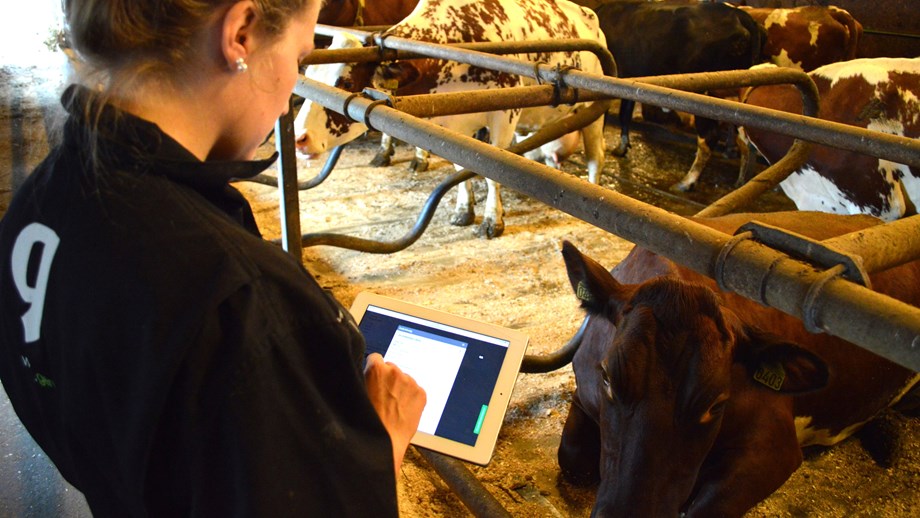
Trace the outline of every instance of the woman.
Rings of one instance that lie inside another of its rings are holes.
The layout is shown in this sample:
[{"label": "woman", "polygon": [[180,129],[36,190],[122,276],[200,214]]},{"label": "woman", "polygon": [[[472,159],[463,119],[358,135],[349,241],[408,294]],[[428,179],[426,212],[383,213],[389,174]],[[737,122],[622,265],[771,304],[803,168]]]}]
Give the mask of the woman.
[{"label": "woman", "polygon": [[374,354],[364,367],[364,342],[348,313],[284,252],[260,239],[249,204],[227,181],[257,174],[275,160],[252,161],[257,147],[287,106],[301,59],[311,51],[320,0],[161,0],[65,0],[65,10],[73,43],[89,70],[85,86],[70,86],[61,99],[69,113],[62,141],[21,187],[0,226],[0,377],[20,419],[69,482],[84,493],[95,516],[254,515],[396,516],[395,477],[426,402],[424,392],[406,375]]}]

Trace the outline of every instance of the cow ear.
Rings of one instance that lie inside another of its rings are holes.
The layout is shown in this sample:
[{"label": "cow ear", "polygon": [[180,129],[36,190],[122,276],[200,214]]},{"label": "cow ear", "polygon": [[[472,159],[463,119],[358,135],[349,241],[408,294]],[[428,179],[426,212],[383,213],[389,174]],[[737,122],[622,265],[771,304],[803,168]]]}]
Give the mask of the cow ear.
[{"label": "cow ear", "polygon": [[591,313],[603,315],[613,321],[621,306],[631,298],[632,291],[628,286],[620,284],[604,267],[592,259],[584,255],[569,241],[563,241],[562,252],[571,286],[584,308]]},{"label": "cow ear", "polygon": [[826,363],[817,355],[794,343],[783,341],[772,335],[748,326],[736,347],[735,358],[743,364],[756,385],[785,394],[800,394],[820,390],[828,385],[829,371]]},{"label": "cow ear", "polygon": [[383,81],[382,88],[392,91],[410,85],[418,80],[420,76],[419,70],[410,61],[396,61],[389,63],[382,67],[381,74]]}]

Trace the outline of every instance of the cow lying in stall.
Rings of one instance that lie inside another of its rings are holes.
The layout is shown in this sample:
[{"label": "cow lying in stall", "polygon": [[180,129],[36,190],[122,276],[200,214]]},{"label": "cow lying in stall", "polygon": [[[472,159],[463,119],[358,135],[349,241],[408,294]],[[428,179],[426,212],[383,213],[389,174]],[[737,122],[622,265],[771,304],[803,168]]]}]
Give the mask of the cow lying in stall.
[{"label": "cow lying in stall", "polygon": [[[676,2],[633,1],[609,1],[594,8],[606,35],[608,48],[617,62],[618,76],[623,78],[660,75],[746,69],[760,62],[765,38],[765,31],[745,12],[725,4]],[[713,142],[718,136],[718,125],[715,121],[697,117],[694,122],[698,136],[698,150],[690,172],[697,175],[709,159]],[[622,99],[619,114],[621,133],[619,146],[612,153],[617,156],[625,156],[629,146],[629,129],[635,102]]]},{"label": "cow lying in stall", "polygon": [[[810,210],[846,214],[866,213],[890,221],[915,212],[920,199],[920,169],[849,151],[819,145],[815,145],[806,163],[781,183],[781,188],[800,210]],[[820,99],[818,118],[911,138],[920,138],[920,58],[865,58],[823,66],[809,73],[818,88]],[[801,97],[797,89],[789,85],[755,87],[745,94],[744,103],[794,113],[802,113]],[[771,163],[785,155],[792,143],[792,138],[753,128],[742,128],[742,136]],[[739,183],[748,176],[753,159],[749,154],[743,155]]]},{"label": "cow lying in stall", "polygon": [[[832,6],[825,7],[811,6],[792,8],[753,8],[739,7],[765,28],[767,37],[763,50],[763,59],[778,66],[791,67],[808,72],[818,67],[832,63],[855,58],[858,43],[863,27],[845,10]],[[672,186],[672,190],[682,192],[691,191],[698,181],[706,162],[700,161],[678,182]],[[743,144],[739,142],[738,147],[744,154]]]},{"label": "cow lying in stall", "polygon": [[[559,448],[559,461],[564,477],[579,484],[601,480],[592,517],[642,516],[739,517],[782,485],[803,461],[801,447],[810,444],[835,445],[920,384],[920,375],[834,336],[807,332],[800,320],[732,293],[720,292],[714,281],[638,246],[610,272],[566,242],[562,249],[571,285],[591,318],[573,362],[577,385]],[[813,212],[739,214],[697,221],[730,234],[751,218],[821,240],[881,223],[871,216],[844,216]],[[920,260],[872,276],[872,288],[911,305],[920,306]]]},{"label": "cow lying in stall", "polygon": [[[421,0],[412,14],[386,31],[384,35],[438,43],[543,40],[558,38],[578,38],[604,42],[595,13],[566,0]],[[348,65],[325,65],[329,71],[327,83],[358,92],[367,87],[387,84],[397,77],[401,80],[395,87],[395,95],[411,95],[444,92],[470,91],[535,84],[533,79],[480,69],[465,64],[425,58],[400,61],[380,66],[376,63]],[[471,135],[487,127],[492,145],[507,149],[516,133],[527,134],[575,110],[578,106],[561,105],[557,107],[542,107],[434,117],[433,122],[464,135]],[[352,140],[366,131],[366,126],[349,121],[342,115],[309,101],[304,103],[294,123],[297,149],[303,153],[321,153]],[[604,162],[605,148],[602,117],[582,130],[589,178],[595,184]],[[481,237],[490,238],[500,236],[504,226],[499,184],[487,178],[488,196],[482,221],[477,232]],[[588,73],[603,74],[598,58],[590,52],[529,54],[531,60],[577,68]],[[470,225],[474,220],[472,192],[470,182],[459,185],[456,209],[450,223],[457,225]]]}]

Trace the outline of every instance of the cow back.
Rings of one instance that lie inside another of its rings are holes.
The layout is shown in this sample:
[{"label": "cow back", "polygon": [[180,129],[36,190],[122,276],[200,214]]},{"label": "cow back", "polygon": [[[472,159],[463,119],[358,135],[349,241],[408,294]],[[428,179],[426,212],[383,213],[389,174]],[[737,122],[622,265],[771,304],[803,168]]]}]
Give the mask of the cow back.
[{"label": "cow back", "polygon": [[763,52],[766,59],[776,65],[798,68],[807,72],[830,63],[854,59],[863,27],[845,10],[836,7],[804,6],[795,8],[760,8],[740,7],[766,29],[767,37]]},{"label": "cow back", "polygon": [[691,4],[680,2],[617,1],[601,4],[595,10],[606,38],[608,47],[617,62],[619,77],[629,77],[741,69],[745,69],[759,62],[765,38],[764,30],[746,13],[729,5],[712,3]]},{"label": "cow back", "polygon": [[[383,35],[436,43],[451,43],[529,41],[577,38],[605,42],[594,12],[566,0],[421,0],[411,15],[386,31]],[[432,58],[411,59],[417,71],[413,81],[398,85],[395,94],[400,95],[426,94],[441,91],[454,91],[494,86],[507,87],[534,83],[531,79]],[[591,73],[601,73],[600,61],[590,52],[561,53],[557,52],[514,56],[527,60],[573,67]]]}]

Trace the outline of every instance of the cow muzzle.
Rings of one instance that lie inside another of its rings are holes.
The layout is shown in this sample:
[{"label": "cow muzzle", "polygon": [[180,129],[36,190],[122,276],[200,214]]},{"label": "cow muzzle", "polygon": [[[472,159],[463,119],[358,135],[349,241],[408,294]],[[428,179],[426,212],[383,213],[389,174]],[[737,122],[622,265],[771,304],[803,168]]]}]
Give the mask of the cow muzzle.
[{"label": "cow muzzle", "polygon": [[327,150],[326,142],[320,140],[310,135],[310,132],[305,132],[295,137],[295,146],[297,153],[307,159],[314,159]]}]

